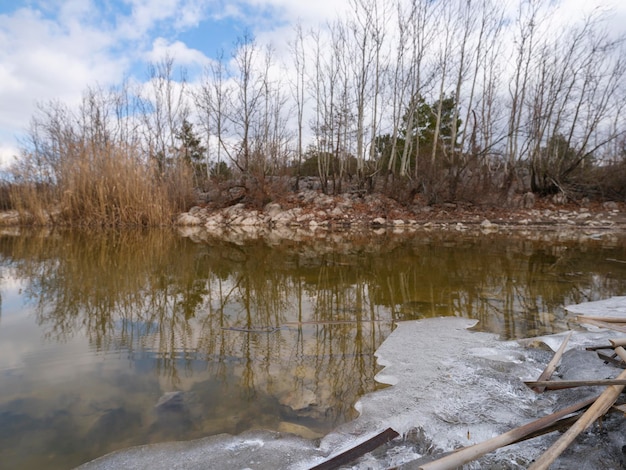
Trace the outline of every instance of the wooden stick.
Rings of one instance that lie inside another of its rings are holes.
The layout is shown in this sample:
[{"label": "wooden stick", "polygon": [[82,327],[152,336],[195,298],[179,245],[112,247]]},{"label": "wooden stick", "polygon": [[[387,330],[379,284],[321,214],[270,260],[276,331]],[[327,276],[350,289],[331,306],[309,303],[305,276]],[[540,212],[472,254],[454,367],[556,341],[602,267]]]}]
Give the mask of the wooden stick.
[{"label": "wooden stick", "polygon": [[613,330],[621,332],[626,333],[626,325],[617,324],[615,323],[611,323],[604,321],[595,320],[579,316],[575,318],[579,323],[583,323],[588,324],[595,326]]},{"label": "wooden stick", "polygon": [[621,385],[626,385],[626,380],[612,379],[600,379],[596,380],[570,380],[548,381],[525,381],[524,383],[528,386],[534,389],[534,387],[542,387],[548,390],[555,390],[578,387],[585,386],[598,386]]},{"label": "wooden stick", "polygon": [[395,438],[400,434],[391,428],[387,428],[387,429],[376,435],[364,442],[338,455],[311,468],[311,470],[331,470],[336,469],[351,462]]},{"label": "wooden stick", "polygon": [[607,363],[611,363],[617,367],[624,368],[626,368],[626,364],[625,362],[621,360],[615,359],[615,355],[609,356],[597,351],[597,353],[598,357]]},{"label": "wooden stick", "polygon": [[[596,420],[603,415],[610,409],[624,389],[624,385],[610,385],[598,398],[594,403],[581,417],[576,423],[572,426],[545,452],[530,466],[528,470],[546,470],[573,441],[577,436]],[[626,361],[626,350],[620,346],[615,349],[619,356]],[[626,378],[626,369],[617,378],[621,380]]]},{"label": "wooden stick", "polygon": [[564,417],[594,403],[597,397],[577,403],[552,414],[543,417],[483,442],[460,449],[440,459],[421,465],[419,470],[447,470],[454,469],[497,449],[511,444],[520,440],[527,436],[551,425],[555,422]]},{"label": "wooden stick", "polygon": [[[546,381],[550,379],[556,368],[565,350],[567,344],[573,333],[573,331],[570,331],[563,341],[561,345],[538,379],[538,381]],[[535,392],[539,393],[544,391],[546,387],[538,386],[534,386],[536,387],[531,387]]]},{"label": "wooden stick", "polygon": [[625,347],[626,345],[626,338],[619,338],[615,339],[610,339],[609,341],[614,348],[620,346]]},{"label": "wooden stick", "polygon": [[601,316],[583,315],[579,315],[575,318],[579,319],[588,320],[600,321],[610,323],[626,323],[626,317],[609,317]]}]

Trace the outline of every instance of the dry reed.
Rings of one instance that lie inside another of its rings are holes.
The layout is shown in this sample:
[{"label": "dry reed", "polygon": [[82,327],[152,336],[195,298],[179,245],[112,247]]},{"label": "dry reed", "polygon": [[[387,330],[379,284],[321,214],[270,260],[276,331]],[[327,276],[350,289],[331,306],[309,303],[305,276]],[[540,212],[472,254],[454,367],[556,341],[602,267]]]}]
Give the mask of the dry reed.
[{"label": "dry reed", "polygon": [[[161,174],[157,174],[153,165],[139,154],[137,149],[106,146],[95,147],[88,145],[75,144],[68,147],[63,157],[54,168],[53,184],[46,186],[29,182],[15,185],[12,195],[12,203],[22,216],[22,221],[37,224],[57,223],[65,225],[93,227],[153,226],[169,224],[177,213],[188,208],[192,201],[192,174],[183,162],[174,162]],[[22,181],[33,181],[32,175],[22,175]]]}]

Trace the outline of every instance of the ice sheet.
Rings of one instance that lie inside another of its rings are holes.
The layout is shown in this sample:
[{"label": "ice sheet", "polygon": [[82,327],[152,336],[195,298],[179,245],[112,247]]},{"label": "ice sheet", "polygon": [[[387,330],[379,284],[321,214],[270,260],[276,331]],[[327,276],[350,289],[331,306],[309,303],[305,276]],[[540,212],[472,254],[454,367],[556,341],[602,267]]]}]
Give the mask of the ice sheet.
[{"label": "ice sheet", "polygon": [[[384,368],[376,377],[379,382],[394,385],[365,396],[355,405],[360,414],[358,418],[338,428],[317,443],[286,434],[256,431],[237,436],[221,435],[195,441],[147,446],[119,451],[85,465],[81,469],[146,468],[154,469],[179,468],[192,469],[199,468],[302,469],[309,468],[359,443],[390,426],[405,436],[362,458],[350,468],[382,469],[391,467],[418,468],[415,460],[485,440],[599,392],[597,387],[536,394],[524,385],[523,380],[536,380],[554,353],[539,344],[548,344],[553,351],[561,344],[564,334],[527,341],[499,341],[495,335],[467,330],[476,322],[465,319],[447,317],[400,323],[375,354]],[[605,419],[604,430],[613,429],[614,433],[590,431],[551,468],[621,468],[623,456],[621,449],[626,442],[626,428],[623,417]],[[596,359],[595,354],[582,351],[581,346],[607,340],[613,333],[575,332],[555,378],[598,378],[615,376],[620,372]],[[524,468],[546,448],[555,437],[545,436],[500,450],[466,468]],[[615,310],[626,307],[626,296],[611,302]],[[598,446],[604,450],[600,453],[593,450]],[[586,315],[591,310],[583,306]]]}]

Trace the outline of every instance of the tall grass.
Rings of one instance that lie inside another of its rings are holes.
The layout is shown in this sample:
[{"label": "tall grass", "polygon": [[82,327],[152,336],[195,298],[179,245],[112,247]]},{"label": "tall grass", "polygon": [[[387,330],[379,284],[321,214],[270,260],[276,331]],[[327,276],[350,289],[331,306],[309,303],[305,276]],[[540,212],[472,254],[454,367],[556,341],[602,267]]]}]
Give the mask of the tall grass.
[{"label": "tall grass", "polygon": [[36,183],[34,175],[22,174],[16,179],[23,182],[12,186],[11,203],[22,214],[22,220],[37,224],[54,223],[77,226],[102,227],[151,226],[169,224],[178,212],[187,208],[193,201],[191,172],[183,162],[170,164],[160,175],[156,173],[153,165],[139,154],[138,149],[115,146],[89,146],[75,144],[66,147],[63,156],[53,167],[53,176],[49,184]]}]

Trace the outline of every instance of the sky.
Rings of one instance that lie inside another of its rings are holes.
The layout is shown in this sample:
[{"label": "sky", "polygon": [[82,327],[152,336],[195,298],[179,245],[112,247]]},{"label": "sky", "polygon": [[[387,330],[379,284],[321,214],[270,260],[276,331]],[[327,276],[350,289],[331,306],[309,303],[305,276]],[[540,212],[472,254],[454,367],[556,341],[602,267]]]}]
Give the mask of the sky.
[{"label": "sky", "polygon": [[[284,50],[295,25],[299,20],[305,29],[332,19],[349,4],[348,0],[26,0],[0,0],[0,167],[13,160],[13,156],[19,154],[19,147],[38,103],[58,101],[71,105],[78,102],[87,87],[115,85],[130,77],[140,81],[148,79],[148,63],[156,62],[167,54],[175,58],[177,64],[192,72],[201,70],[221,50],[228,52],[245,32],[253,33],[259,44],[271,42],[278,51]],[[626,3],[622,0],[563,0],[567,10],[576,14],[597,4],[614,9],[614,27],[626,29]]]}]

